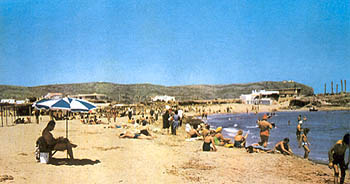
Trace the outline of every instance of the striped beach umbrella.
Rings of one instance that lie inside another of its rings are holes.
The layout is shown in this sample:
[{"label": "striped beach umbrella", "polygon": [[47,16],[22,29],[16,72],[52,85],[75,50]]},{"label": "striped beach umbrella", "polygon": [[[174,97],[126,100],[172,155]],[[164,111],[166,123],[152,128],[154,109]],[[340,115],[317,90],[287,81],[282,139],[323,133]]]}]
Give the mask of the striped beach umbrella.
[{"label": "striped beach umbrella", "polygon": [[43,99],[38,101],[33,104],[34,107],[38,109],[42,109],[61,110],[66,110],[74,112],[86,112],[96,108],[96,106],[91,103],[84,100],[74,98],[64,97],[66,98],[56,99]]},{"label": "striped beach umbrella", "polygon": [[[64,97],[65,98],[57,99],[43,99],[36,102],[32,105],[37,109],[56,110],[65,110],[73,112],[87,112],[91,110],[96,108],[97,107],[93,104],[87,101],[79,99],[74,98]],[[66,119],[66,138],[68,138],[68,119]]]}]

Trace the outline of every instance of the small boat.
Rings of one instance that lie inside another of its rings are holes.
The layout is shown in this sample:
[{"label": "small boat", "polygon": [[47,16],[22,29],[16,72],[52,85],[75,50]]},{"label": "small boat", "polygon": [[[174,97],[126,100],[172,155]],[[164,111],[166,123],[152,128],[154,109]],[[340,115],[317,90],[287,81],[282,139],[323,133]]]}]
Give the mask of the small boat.
[{"label": "small boat", "polygon": [[314,111],[315,112],[319,110],[314,107],[312,107],[310,108],[309,109],[310,112]]}]

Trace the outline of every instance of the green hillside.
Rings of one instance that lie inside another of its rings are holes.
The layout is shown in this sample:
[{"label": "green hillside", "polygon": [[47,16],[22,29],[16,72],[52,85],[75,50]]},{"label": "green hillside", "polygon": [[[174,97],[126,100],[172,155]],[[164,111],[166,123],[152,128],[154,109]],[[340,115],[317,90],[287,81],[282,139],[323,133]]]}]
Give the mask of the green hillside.
[{"label": "green hillside", "polygon": [[268,89],[295,88],[293,87],[301,88],[302,95],[313,95],[313,90],[311,87],[295,82],[274,82],[268,81],[266,82],[261,82],[242,84],[216,85],[198,85],[176,86],[165,86],[149,84],[118,84],[103,82],[69,84],[48,85],[31,87],[10,86],[6,85],[0,85],[0,98],[2,99],[6,98],[23,99],[31,97],[38,97],[43,96],[50,92],[59,92],[67,95],[96,93],[107,95],[112,100],[131,103],[141,101],[148,99],[152,96],[159,95],[164,95],[175,96],[177,100],[208,99],[214,99],[218,98],[225,99],[238,98],[242,94],[249,94],[253,90]]}]

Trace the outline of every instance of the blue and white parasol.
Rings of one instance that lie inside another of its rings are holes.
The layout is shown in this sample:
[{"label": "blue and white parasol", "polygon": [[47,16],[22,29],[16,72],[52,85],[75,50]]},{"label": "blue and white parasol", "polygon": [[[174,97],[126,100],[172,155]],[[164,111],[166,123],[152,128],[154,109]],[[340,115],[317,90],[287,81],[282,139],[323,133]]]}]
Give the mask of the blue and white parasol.
[{"label": "blue and white parasol", "polygon": [[[33,104],[33,108],[34,107],[38,109],[57,110],[65,110],[75,112],[87,112],[91,110],[96,108],[96,106],[91,103],[84,100],[74,98],[64,97],[65,98],[57,99],[43,99],[38,101]],[[66,119],[66,138],[68,138],[68,119]]]},{"label": "blue and white parasol", "polygon": [[38,109],[42,109],[61,110],[66,110],[74,112],[85,112],[96,108],[96,106],[91,103],[84,100],[66,97],[65,98],[57,99],[43,99],[38,101],[33,104],[33,108],[34,107]]}]

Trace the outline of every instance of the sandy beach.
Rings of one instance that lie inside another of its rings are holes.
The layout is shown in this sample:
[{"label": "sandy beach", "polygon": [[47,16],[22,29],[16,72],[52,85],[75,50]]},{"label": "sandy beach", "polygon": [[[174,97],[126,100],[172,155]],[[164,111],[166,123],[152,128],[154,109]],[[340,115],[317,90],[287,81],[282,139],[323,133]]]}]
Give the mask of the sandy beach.
[{"label": "sandy beach", "polygon": [[[152,140],[122,139],[117,136],[127,129],[121,128],[108,128],[109,125],[83,125],[79,120],[69,120],[69,139],[79,146],[74,151],[75,161],[66,161],[66,152],[57,152],[49,165],[36,162],[34,153],[36,140],[40,135],[49,120],[49,116],[43,116],[40,124],[32,123],[0,128],[0,143],[2,147],[0,154],[0,175],[7,175],[12,176],[11,180],[6,180],[2,183],[128,183],[283,183],[287,184],[292,183],[304,184],[321,183],[333,183],[333,171],[325,165],[315,163],[299,158],[278,154],[256,153],[249,154],[243,149],[218,147],[218,152],[202,152],[202,140],[192,141],[185,141],[185,135],[184,126],[178,129],[178,135],[174,136],[159,133],[152,133],[158,137]],[[52,132],[55,137],[65,136],[65,121],[56,121],[56,129]],[[245,112],[248,106],[236,105],[234,109],[236,113]],[[127,117],[117,118],[117,123],[111,123],[110,125],[121,124],[126,124]],[[346,183],[350,183],[350,178],[347,174]],[[160,126],[160,120],[157,125],[153,125],[152,128]],[[261,109],[267,112],[272,109]],[[225,108],[224,105],[217,108]],[[272,106],[267,108],[276,108]]]}]

